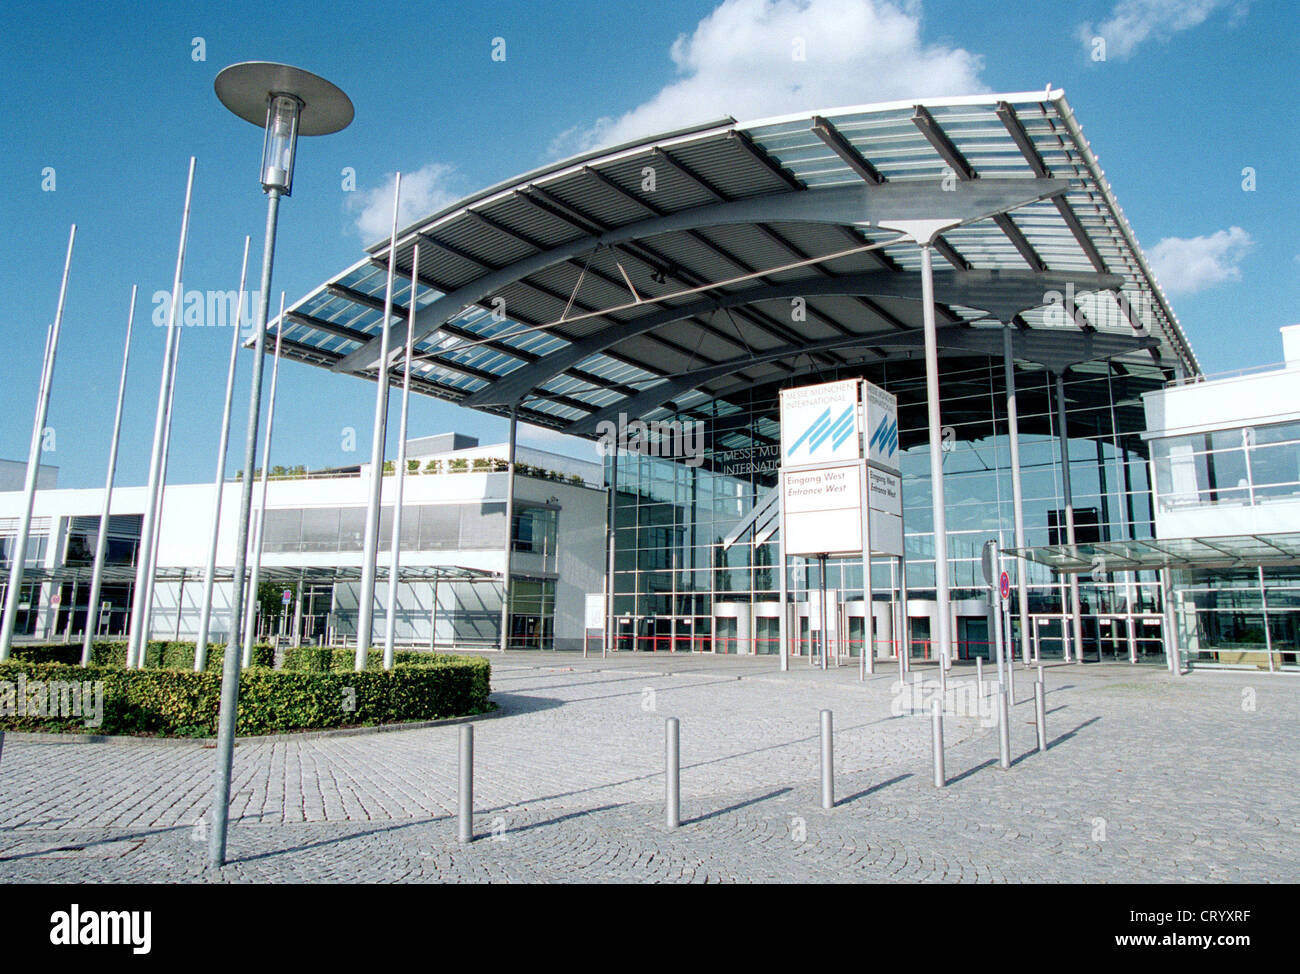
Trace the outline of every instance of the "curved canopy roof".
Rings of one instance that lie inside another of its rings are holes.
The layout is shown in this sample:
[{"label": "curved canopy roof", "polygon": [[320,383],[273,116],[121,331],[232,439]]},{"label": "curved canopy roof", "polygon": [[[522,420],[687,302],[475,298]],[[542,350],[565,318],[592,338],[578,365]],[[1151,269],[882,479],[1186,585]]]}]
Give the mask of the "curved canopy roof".
[{"label": "curved canopy roof", "polygon": [[[1015,357],[1058,371],[1083,361],[1112,358],[1122,368],[1199,373],[1199,367],[1061,91],[888,103],[740,123],[727,119],[572,158],[491,188],[414,223],[398,234],[390,348],[391,375],[399,379],[416,253],[413,389],[497,414],[517,406],[521,420],[589,436],[601,418],[618,413],[639,416],[799,375],[914,356],[921,347],[920,248],[888,225],[903,219],[945,218],[956,223],[933,242],[940,354],[1001,354],[1003,327],[1013,328]],[[293,304],[285,313],[283,355],[345,373],[377,376],[389,252],[385,240],[355,264]]]}]

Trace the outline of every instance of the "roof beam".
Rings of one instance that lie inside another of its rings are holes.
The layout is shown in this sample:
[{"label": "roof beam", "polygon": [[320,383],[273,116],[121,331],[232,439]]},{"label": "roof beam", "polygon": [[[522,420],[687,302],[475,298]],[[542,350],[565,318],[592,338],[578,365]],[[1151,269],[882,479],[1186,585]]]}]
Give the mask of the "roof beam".
[{"label": "roof beam", "polygon": [[[477,304],[508,285],[548,267],[605,246],[625,245],[656,254],[638,240],[651,235],[714,226],[790,221],[856,225],[930,216],[939,213],[968,222],[986,218],[997,212],[1056,195],[1069,185],[1065,181],[1012,179],[1002,180],[989,179],[963,182],[945,191],[939,181],[895,183],[776,193],[705,206],[635,222],[606,231],[586,234],[481,276],[431,302],[416,314],[416,339],[424,337],[468,305]],[[372,368],[377,358],[379,344],[377,338],[343,359],[335,369],[343,372]]]},{"label": "roof beam", "polygon": [[861,178],[871,184],[881,184],[886,180],[873,165],[828,121],[820,116],[813,116],[811,130],[829,148],[852,170]]},{"label": "roof beam", "polygon": [[[765,285],[736,292],[727,292],[643,315],[575,340],[533,364],[511,372],[468,398],[466,405],[511,402],[584,358],[674,321],[757,301],[824,295],[868,294],[912,300],[920,299],[920,274],[875,271],[858,274]],[[1010,320],[1018,311],[1043,305],[1044,291],[1073,286],[1090,290],[1120,286],[1124,279],[1116,275],[981,271],[934,273],[935,300],[972,307],[992,305],[999,320]],[[885,346],[888,333],[862,333],[846,336],[870,346]],[[794,342],[811,350],[814,342]]]},{"label": "roof beam", "polygon": [[912,119],[913,123],[949,167],[963,180],[974,180],[978,176],[970,164],[934,119],[930,112],[923,105],[917,104],[914,108]]}]

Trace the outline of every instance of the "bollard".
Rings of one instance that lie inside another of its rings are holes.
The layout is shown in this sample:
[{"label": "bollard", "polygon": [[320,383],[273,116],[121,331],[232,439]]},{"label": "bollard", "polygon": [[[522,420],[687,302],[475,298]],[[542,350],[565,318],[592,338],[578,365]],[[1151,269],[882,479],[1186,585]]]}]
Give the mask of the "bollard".
[{"label": "bollard", "polygon": [[934,781],[935,787],[942,788],[946,786],[946,780],[944,768],[943,725],[943,704],[938,700],[932,700],[932,742]]},{"label": "bollard", "polygon": [[998,690],[999,747],[999,764],[1002,769],[1009,769],[1011,765],[1009,708],[1007,691],[999,683]]},{"label": "bollard", "polygon": [[982,657],[976,657],[977,696],[981,700],[984,695],[982,671]]},{"label": "bollard", "polygon": [[823,709],[820,714],[821,776],[821,804],[823,809],[831,810],[834,806],[833,761],[833,738],[832,711]]},{"label": "bollard", "polygon": [[1015,662],[1014,657],[1006,664],[1005,669],[1007,676],[1007,688],[1010,706],[1014,707],[1015,703],[1015,693],[1014,678]]},{"label": "bollard", "polygon": [[679,737],[679,718],[671,717],[666,720],[666,824],[669,829],[676,829],[680,824],[680,760]]},{"label": "bollard", "polygon": [[458,840],[462,843],[470,843],[473,839],[473,725],[465,724],[459,728],[459,771],[458,794]]},{"label": "bollard", "polygon": [[1047,748],[1047,742],[1045,718],[1045,688],[1044,683],[1040,681],[1035,683],[1035,711],[1038,751],[1045,752]]}]

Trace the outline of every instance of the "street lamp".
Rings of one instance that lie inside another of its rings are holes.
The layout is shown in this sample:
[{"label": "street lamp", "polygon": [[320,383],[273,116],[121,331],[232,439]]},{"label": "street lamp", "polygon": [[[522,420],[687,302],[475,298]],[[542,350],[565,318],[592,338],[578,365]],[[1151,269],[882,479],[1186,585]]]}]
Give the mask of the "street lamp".
[{"label": "street lamp", "polygon": [[280,196],[291,195],[297,137],[331,134],[349,125],[355,113],[350,99],[332,83],[301,69],[273,62],[246,62],[225,67],[213,82],[217,97],[233,114],[265,129],[260,181],[268,197],[268,206],[247,433],[232,585],[230,638],[224,655],[218,738],[218,755],[212,829],[209,839],[209,866],[220,867],[225,861],[230,784],[242,654],[240,644],[247,550],[259,421],[267,318]]}]

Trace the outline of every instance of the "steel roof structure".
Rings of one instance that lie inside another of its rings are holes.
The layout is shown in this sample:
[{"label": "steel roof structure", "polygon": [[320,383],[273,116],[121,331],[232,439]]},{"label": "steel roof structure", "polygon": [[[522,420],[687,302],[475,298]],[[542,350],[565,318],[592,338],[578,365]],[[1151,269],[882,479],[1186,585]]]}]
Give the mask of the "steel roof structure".
[{"label": "steel roof structure", "polygon": [[1007,553],[1025,558],[1046,566],[1063,575],[1080,574],[1096,571],[1131,571],[1169,568],[1178,569],[1222,569],[1285,566],[1300,564],[1300,531],[1275,534],[1165,538],[1007,549]]},{"label": "steel roof structure", "polygon": [[[415,276],[413,389],[448,401],[588,437],[603,418],[649,416],[795,376],[916,356],[923,346],[919,249],[882,223],[944,214],[962,221],[936,240],[935,294],[941,355],[1002,355],[1002,328],[1013,328],[1015,357],[1059,372],[1084,361],[1111,360],[1118,368],[1194,375],[1201,371],[1061,90],[887,103],[741,123],[726,119],[571,158],[498,185],[413,223],[397,235],[392,311],[389,381],[398,382]],[[269,326],[283,331],[283,355],[349,375],[378,376],[389,247],[385,239],[358,262],[297,301]]]}]

